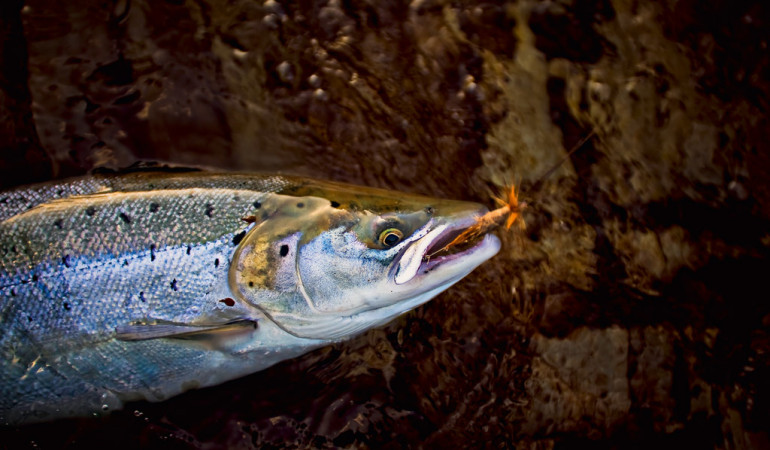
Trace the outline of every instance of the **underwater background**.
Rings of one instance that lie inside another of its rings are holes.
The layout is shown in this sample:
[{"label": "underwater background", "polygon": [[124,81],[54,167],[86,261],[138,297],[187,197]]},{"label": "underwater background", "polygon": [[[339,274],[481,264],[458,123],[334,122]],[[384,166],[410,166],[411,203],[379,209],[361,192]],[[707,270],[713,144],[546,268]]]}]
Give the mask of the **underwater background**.
[{"label": "underwater background", "polygon": [[[145,160],[236,170],[277,171],[494,205],[492,197],[514,183],[529,206],[522,215],[527,228],[502,233],[503,251],[438,298],[382,328],[220,386],[194,391],[161,403],[134,403],[107,417],[0,429],[0,448],[162,447],[167,448],[453,448],[462,447],[542,449],[595,448],[770,448],[770,299],[765,278],[770,272],[770,150],[768,121],[770,4],[748,1],[429,1],[73,0],[69,2],[6,0],[0,6],[0,187],[84,174],[96,168],[120,169]],[[566,161],[547,177],[540,177],[566,157]]]}]

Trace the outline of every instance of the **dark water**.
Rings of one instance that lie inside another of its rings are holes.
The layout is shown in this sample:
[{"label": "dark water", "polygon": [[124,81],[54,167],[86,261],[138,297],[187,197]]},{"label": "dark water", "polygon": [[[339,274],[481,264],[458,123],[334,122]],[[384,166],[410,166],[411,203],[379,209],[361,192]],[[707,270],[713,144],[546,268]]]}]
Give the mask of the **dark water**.
[{"label": "dark water", "polygon": [[[124,167],[142,159],[243,170],[280,171],[488,204],[500,188],[514,181],[524,193],[526,229],[504,234],[503,252],[434,301],[378,330],[217,387],[195,391],[159,404],[137,403],[104,419],[74,420],[0,430],[0,447],[164,446],[173,448],[334,447],[628,447],[768,448],[767,424],[770,420],[770,305],[763,294],[768,265],[770,202],[766,109],[768,97],[768,8],[759,3],[582,1],[562,4],[551,2],[341,2],[163,1],[52,2],[33,0],[3,4],[0,33],[2,40],[2,184],[6,186],[85,173],[95,167]],[[545,180],[538,178],[579,144],[580,149]]]}]

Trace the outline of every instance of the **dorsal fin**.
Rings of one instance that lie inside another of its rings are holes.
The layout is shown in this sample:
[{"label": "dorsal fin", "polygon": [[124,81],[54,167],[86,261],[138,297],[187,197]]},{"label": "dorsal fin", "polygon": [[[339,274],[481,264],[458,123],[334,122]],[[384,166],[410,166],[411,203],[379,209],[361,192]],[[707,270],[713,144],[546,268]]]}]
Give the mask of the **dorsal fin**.
[{"label": "dorsal fin", "polygon": [[138,161],[125,168],[114,169],[107,167],[97,167],[91,170],[91,174],[96,175],[117,175],[133,173],[176,173],[199,172],[204,169],[194,167],[184,166],[177,166],[169,163],[157,161]]}]

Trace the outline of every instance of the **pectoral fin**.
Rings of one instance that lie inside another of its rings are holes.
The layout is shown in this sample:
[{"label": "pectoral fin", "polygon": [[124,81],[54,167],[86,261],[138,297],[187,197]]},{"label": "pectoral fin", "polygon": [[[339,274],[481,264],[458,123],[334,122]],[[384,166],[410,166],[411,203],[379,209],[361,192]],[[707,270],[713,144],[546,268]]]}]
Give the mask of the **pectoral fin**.
[{"label": "pectoral fin", "polygon": [[116,339],[123,341],[139,341],[163,338],[182,339],[191,339],[211,337],[221,337],[228,334],[241,332],[256,329],[258,323],[254,320],[243,319],[221,324],[195,324],[195,325],[158,320],[154,321],[128,324],[116,327]]}]

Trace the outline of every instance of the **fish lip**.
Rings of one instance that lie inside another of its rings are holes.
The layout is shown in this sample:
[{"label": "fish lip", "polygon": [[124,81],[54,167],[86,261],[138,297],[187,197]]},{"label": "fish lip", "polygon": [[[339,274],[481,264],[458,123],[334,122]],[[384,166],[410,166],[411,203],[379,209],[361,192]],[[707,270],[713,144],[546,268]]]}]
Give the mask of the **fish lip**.
[{"label": "fish lip", "polygon": [[[486,235],[474,245],[460,252],[443,255],[431,258],[431,254],[436,252],[465,230],[477,223],[477,219],[488,211],[484,208],[461,218],[455,218],[447,223],[441,224],[435,227],[423,237],[413,242],[402,251],[392,267],[392,276],[396,284],[402,285],[421,275],[424,275],[433,270],[438,266],[457,260],[474,253],[489,242]],[[419,261],[416,259],[419,251]]]}]

